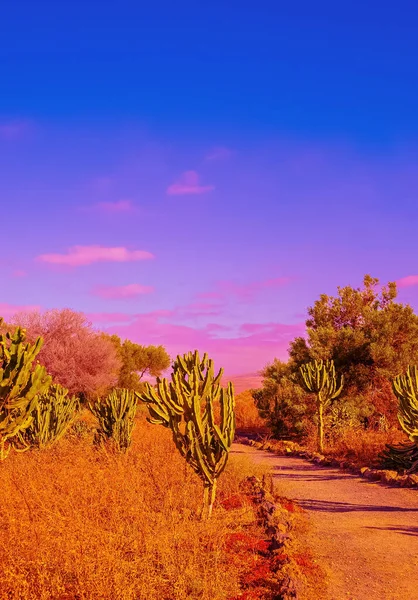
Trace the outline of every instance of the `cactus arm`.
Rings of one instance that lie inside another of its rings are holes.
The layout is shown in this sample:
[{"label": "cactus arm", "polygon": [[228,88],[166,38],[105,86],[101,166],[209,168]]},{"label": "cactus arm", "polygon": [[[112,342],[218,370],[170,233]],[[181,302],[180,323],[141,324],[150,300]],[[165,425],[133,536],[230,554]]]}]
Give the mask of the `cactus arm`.
[{"label": "cactus arm", "polygon": [[[221,368],[215,377],[213,361],[205,353],[201,359],[197,350],[177,357],[174,363],[170,383],[157,381],[156,389],[151,392],[149,387],[139,396],[140,400],[146,403],[151,416],[155,417],[152,422],[165,424],[171,428],[174,443],[181,454],[201,479],[204,485],[204,504],[201,514],[207,516],[211,514],[216,491],[216,479],[225,467],[235,430],[235,420],[233,390],[232,384],[228,384],[228,390],[221,389],[220,384],[223,373]],[[219,425],[215,419],[214,402],[219,402],[221,414]]]}]

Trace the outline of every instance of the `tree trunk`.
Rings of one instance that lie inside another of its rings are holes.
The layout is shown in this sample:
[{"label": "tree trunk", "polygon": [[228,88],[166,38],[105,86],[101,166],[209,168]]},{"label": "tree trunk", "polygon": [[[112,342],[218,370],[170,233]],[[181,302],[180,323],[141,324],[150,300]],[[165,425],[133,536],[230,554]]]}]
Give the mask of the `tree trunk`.
[{"label": "tree trunk", "polygon": [[323,440],[324,436],[323,425],[323,404],[320,398],[318,398],[318,405],[317,403],[318,411],[318,452],[322,454],[323,452]]},{"label": "tree trunk", "polygon": [[203,521],[204,520],[211,517],[214,503],[216,495],[217,481],[216,478],[212,484],[205,484],[203,494],[203,502],[201,510],[200,517]]}]

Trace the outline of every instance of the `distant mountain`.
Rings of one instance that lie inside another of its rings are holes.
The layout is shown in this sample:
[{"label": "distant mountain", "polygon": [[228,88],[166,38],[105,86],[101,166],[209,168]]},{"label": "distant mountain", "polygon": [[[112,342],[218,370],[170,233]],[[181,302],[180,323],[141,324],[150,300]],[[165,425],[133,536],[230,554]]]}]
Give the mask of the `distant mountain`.
[{"label": "distant mountain", "polygon": [[233,384],[235,393],[237,394],[249,389],[253,389],[258,388],[262,386],[262,377],[257,373],[248,373],[249,374],[223,376],[222,383],[225,386],[230,380]]}]

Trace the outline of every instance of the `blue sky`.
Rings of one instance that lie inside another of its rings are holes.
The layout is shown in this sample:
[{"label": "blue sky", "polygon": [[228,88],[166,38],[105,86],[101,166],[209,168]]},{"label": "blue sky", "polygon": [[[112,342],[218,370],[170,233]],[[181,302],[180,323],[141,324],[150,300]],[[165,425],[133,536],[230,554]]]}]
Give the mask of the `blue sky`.
[{"label": "blue sky", "polygon": [[[418,213],[418,38],[416,31],[418,9],[415,3],[258,2],[167,3],[102,2],[25,2],[17,0],[2,7],[0,26],[0,201],[7,221],[0,270],[5,282],[0,301],[5,317],[20,307],[69,307],[86,312],[97,326],[112,328],[142,343],[165,343],[171,352],[207,349],[232,372],[255,371],[275,356],[285,357],[289,340],[303,332],[303,316],[321,292],[335,294],[337,286],[360,285],[364,274],[400,281],[399,298],[418,308],[417,225]],[[138,250],[153,254],[153,259],[138,259]]]}]

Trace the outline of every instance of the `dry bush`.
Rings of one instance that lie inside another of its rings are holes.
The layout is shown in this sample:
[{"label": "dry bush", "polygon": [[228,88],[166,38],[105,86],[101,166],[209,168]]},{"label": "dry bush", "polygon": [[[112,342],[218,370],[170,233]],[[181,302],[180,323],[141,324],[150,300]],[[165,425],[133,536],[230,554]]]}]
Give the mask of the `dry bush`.
[{"label": "dry bush", "polygon": [[378,456],[385,448],[386,444],[395,444],[407,440],[405,435],[399,428],[392,428],[387,431],[382,431],[366,430],[363,428],[346,428],[337,439],[330,441],[326,447],[326,454],[339,458],[346,459],[362,466],[369,465],[377,465],[379,461]]},{"label": "dry bush", "polygon": [[42,336],[44,342],[38,357],[40,363],[45,366],[54,381],[69,389],[71,394],[100,394],[116,383],[121,363],[116,350],[111,341],[94,330],[84,314],[70,309],[54,309],[41,313],[36,311],[16,314],[13,320],[15,324],[24,327],[27,331],[27,337],[29,341],[34,341],[37,337]]},{"label": "dry bush", "polygon": [[0,512],[0,600],[96,600],[184,600],[188,599],[223,600],[239,595],[240,563],[229,559],[226,549],[227,536],[248,526],[255,527],[253,509],[245,503],[232,510],[223,509],[226,500],[238,492],[238,485],[244,476],[254,472],[254,466],[233,453],[226,471],[220,479],[218,502],[211,521],[201,522],[196,519],[202,496],[202,484],[175,449],[169,430],[138,420],[131,449],[126,455],[113,454],[105,450],[94,450],[91,444],[93,420],[87,414],[80,422],[86,424],[76,436],[73,432],[52,449],[11,455],[1,465]]},{"label": "dry bush", "polygon": [[260,417],[250,390],[247,390],[235,396],[236,408],[235,406],[236,420],[236,426],[238,430],[265,430],[266,428],[265,420]]}]

